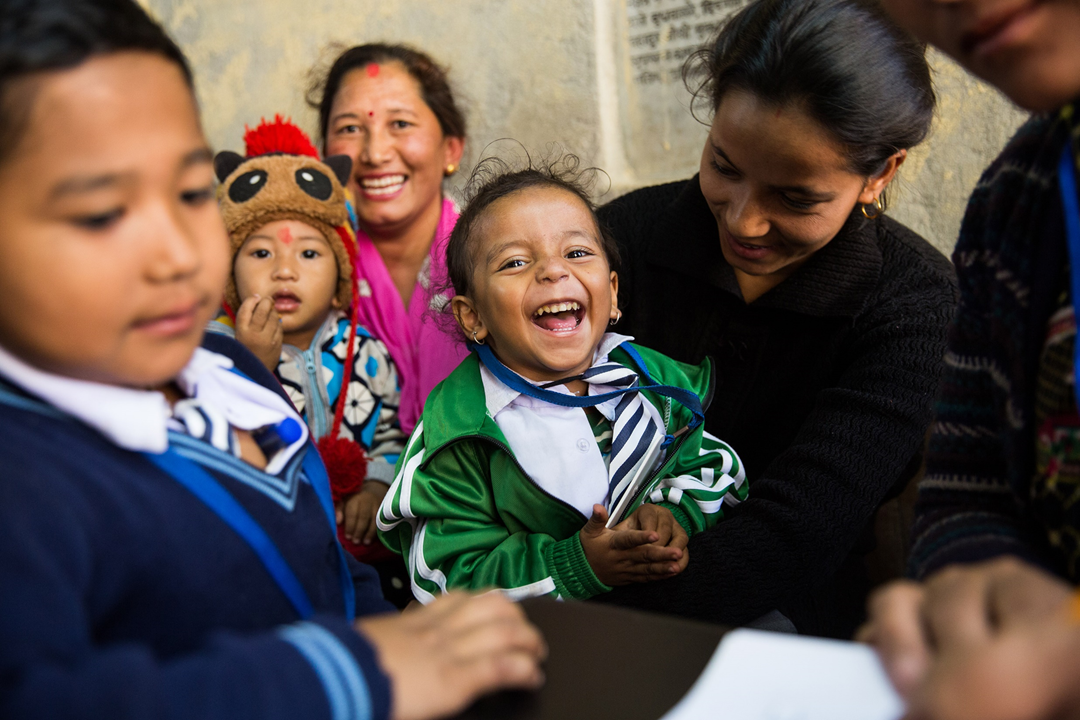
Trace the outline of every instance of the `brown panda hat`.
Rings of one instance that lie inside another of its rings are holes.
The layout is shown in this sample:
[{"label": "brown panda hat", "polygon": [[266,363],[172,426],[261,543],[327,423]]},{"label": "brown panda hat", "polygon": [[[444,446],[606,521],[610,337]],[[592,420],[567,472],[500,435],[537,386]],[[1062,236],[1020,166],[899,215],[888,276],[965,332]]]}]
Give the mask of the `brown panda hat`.
[{"label": "brown panda hat", "polygon": [[[272,123],[263,120],[256,129],[245,128],[246,157],[230,151],[219,152],[214,159],[215,172],[220,182],[217,197],[230,239],[230,263],[235,262],[236,255],[247,238],[257,229],[271,222],[282,220],[296,220],[310,225],[321,232],[333,250],[337,261],[338,273],[337,299],[342,309],[349,309],[353,305],[354,293],[356,242],[350,225],[344,186],[351,171],[352,162],[348,156],[340,155],[320,161],[318,153],[308,137],[299,127],[277,115]],[[227,305],[235,312],[240,306],[234,274],[230,272],[225,297]]]}]

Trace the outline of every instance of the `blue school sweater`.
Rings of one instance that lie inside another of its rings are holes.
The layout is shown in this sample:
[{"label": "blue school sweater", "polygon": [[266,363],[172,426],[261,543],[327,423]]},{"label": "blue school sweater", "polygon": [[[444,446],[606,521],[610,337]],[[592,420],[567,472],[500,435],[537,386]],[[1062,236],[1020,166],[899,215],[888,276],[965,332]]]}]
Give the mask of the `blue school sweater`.
[{"label": "blue school sweater", "polygon": [[[300,467],[303,450],[278,477],[267,475],[207,445],[195,457],[269,534],[310,597],[316,615],[303,622],[248,545],[209,508],[143,455],[117,447],[95,430],[67,416],[12,405],[0,401],[0,718],[176,718],[381,720],[389,715],[390,691],[371,646],[346,621],[336,540],[322,506]],[[376,573],[349,558],[358,616],[393,609],[382,598]],[[272,377],[242,346],[224,337],[208,337],[203,346],[232,358],[240,371],[281,393]]]}]

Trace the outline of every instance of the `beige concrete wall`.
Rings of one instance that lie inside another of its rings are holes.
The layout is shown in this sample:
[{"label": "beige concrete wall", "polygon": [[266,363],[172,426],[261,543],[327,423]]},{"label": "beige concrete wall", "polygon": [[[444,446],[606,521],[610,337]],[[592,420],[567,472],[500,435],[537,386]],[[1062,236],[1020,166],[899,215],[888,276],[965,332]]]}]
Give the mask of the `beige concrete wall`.
[{"label": "beige concrete wall", "polygon": [[516,138],[531,150],[557,140],[592,163],[597,162],[599,144],[593,4],[579,0],[545,0],[541,2],[505,2],[494,0],[142,0],[186,51],[193,65],[207,134],[216,149],[242,149],[243,126],[280,112],[290,116],[314,135],[318,117],[303,101],[310,69],[321,61],[328,63],[336,56],[332,49],[374,41],[411,42],[451,68],[451,79],[469,120],[470,139],[465,160],[466,169],[489,142],[506,137]]},{"label": "beige concrete wall", "polygon": [[[687,177],[695,172],[706,130],[689,115],[689,96],[674,74],[677,63],[711,28],[747,0],[290,0],[141,0],[163,23],[188,54],[194,67],[207,135],[217,149],[240,149],[244,125],[281,111],[315,134],[316,116],[303,102],[311,67],[333,59],[333,48],[377,40],[409,42],[451,67],[451,77],[471,124],[465,171],[491,141],[510,137],[539,152],[552,142],[607,170],[613,184],[608,196],[650,183]],[[998,95],[934,53],[931,57],[941,98],[940,114],[930,141],[914,153],[905,169],[892,213],[948,253],[954,243],[965,200],[981,172],[1023,117]],[[451,192],[458,192],[464,173],[451,182]]]}]

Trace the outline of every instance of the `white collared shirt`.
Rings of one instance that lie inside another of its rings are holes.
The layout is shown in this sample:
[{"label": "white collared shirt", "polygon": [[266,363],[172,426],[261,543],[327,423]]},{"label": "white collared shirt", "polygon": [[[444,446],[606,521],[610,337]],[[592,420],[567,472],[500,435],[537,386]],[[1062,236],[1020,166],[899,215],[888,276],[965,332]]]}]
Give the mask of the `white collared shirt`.
[{"label": "white collared shirt", "polygon": [[[518,462],[533,481],[546,492],[574,507],[587,517],[591,516],[593,504],[606,504],[609,486],[608,466],[601,453],[584,409],[559,406],[524,395],[501,382],[481,363],[480,371],[484,389],[487,410],[505,436]],[[607,355],[617,346],[634,338],[614,333],[605,333],[596,351],[593,364],[607,362]],[[611,422],[619,397],[595,406]],[[643,405],[658,427],[664,427],[660,414],[647,400]],[[589,396],[606,393],[619,388],[589,384]],[[563,394],[572,394],[563,385],[548,389]]]},{"label": "white collared shirt", "polygon": [[[179,427],[172,416],[172,408],[162,392],[110,385],[52,374],[30,366],[0,346],[0,374],[18,386],[97,430],[114,443],[127,450],[159,454],[168,450],[168,429]],[[277,475],[307,440],[308,432],[305,424],[284,399],[272,391],[233,372],[233,360],[198,347],[189,362],[177,376],[175,382],[184,393],[219,411],[235,429],[250,430],[280,423],[286,418],[294,418],[302,429],[301,438],[271,458],[265,472]]]}]

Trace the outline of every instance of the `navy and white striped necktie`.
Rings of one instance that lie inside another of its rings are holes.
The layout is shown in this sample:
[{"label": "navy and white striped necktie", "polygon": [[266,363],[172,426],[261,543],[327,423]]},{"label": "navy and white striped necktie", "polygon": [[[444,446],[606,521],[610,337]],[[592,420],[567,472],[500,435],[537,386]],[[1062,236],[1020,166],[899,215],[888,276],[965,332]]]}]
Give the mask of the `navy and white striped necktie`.
[{"label": "navy and white striped necktie", "polygon": [[[629,392],[620,396],[609,419],[612,424],[612,443],[608,471],[609,477],[608,508],[615,507],[633,476],[631,472],[643,458],[654,438],[663,434],[662,428],[658,427],[646,407],[640,392]],[[591,385],[621,388],[633,388],[639,384],[638,374],[631,369],[613,361],[595,365],[576,378],[582,380]],[[597,406],[597,410],[607,415],[603,404]]]}]

